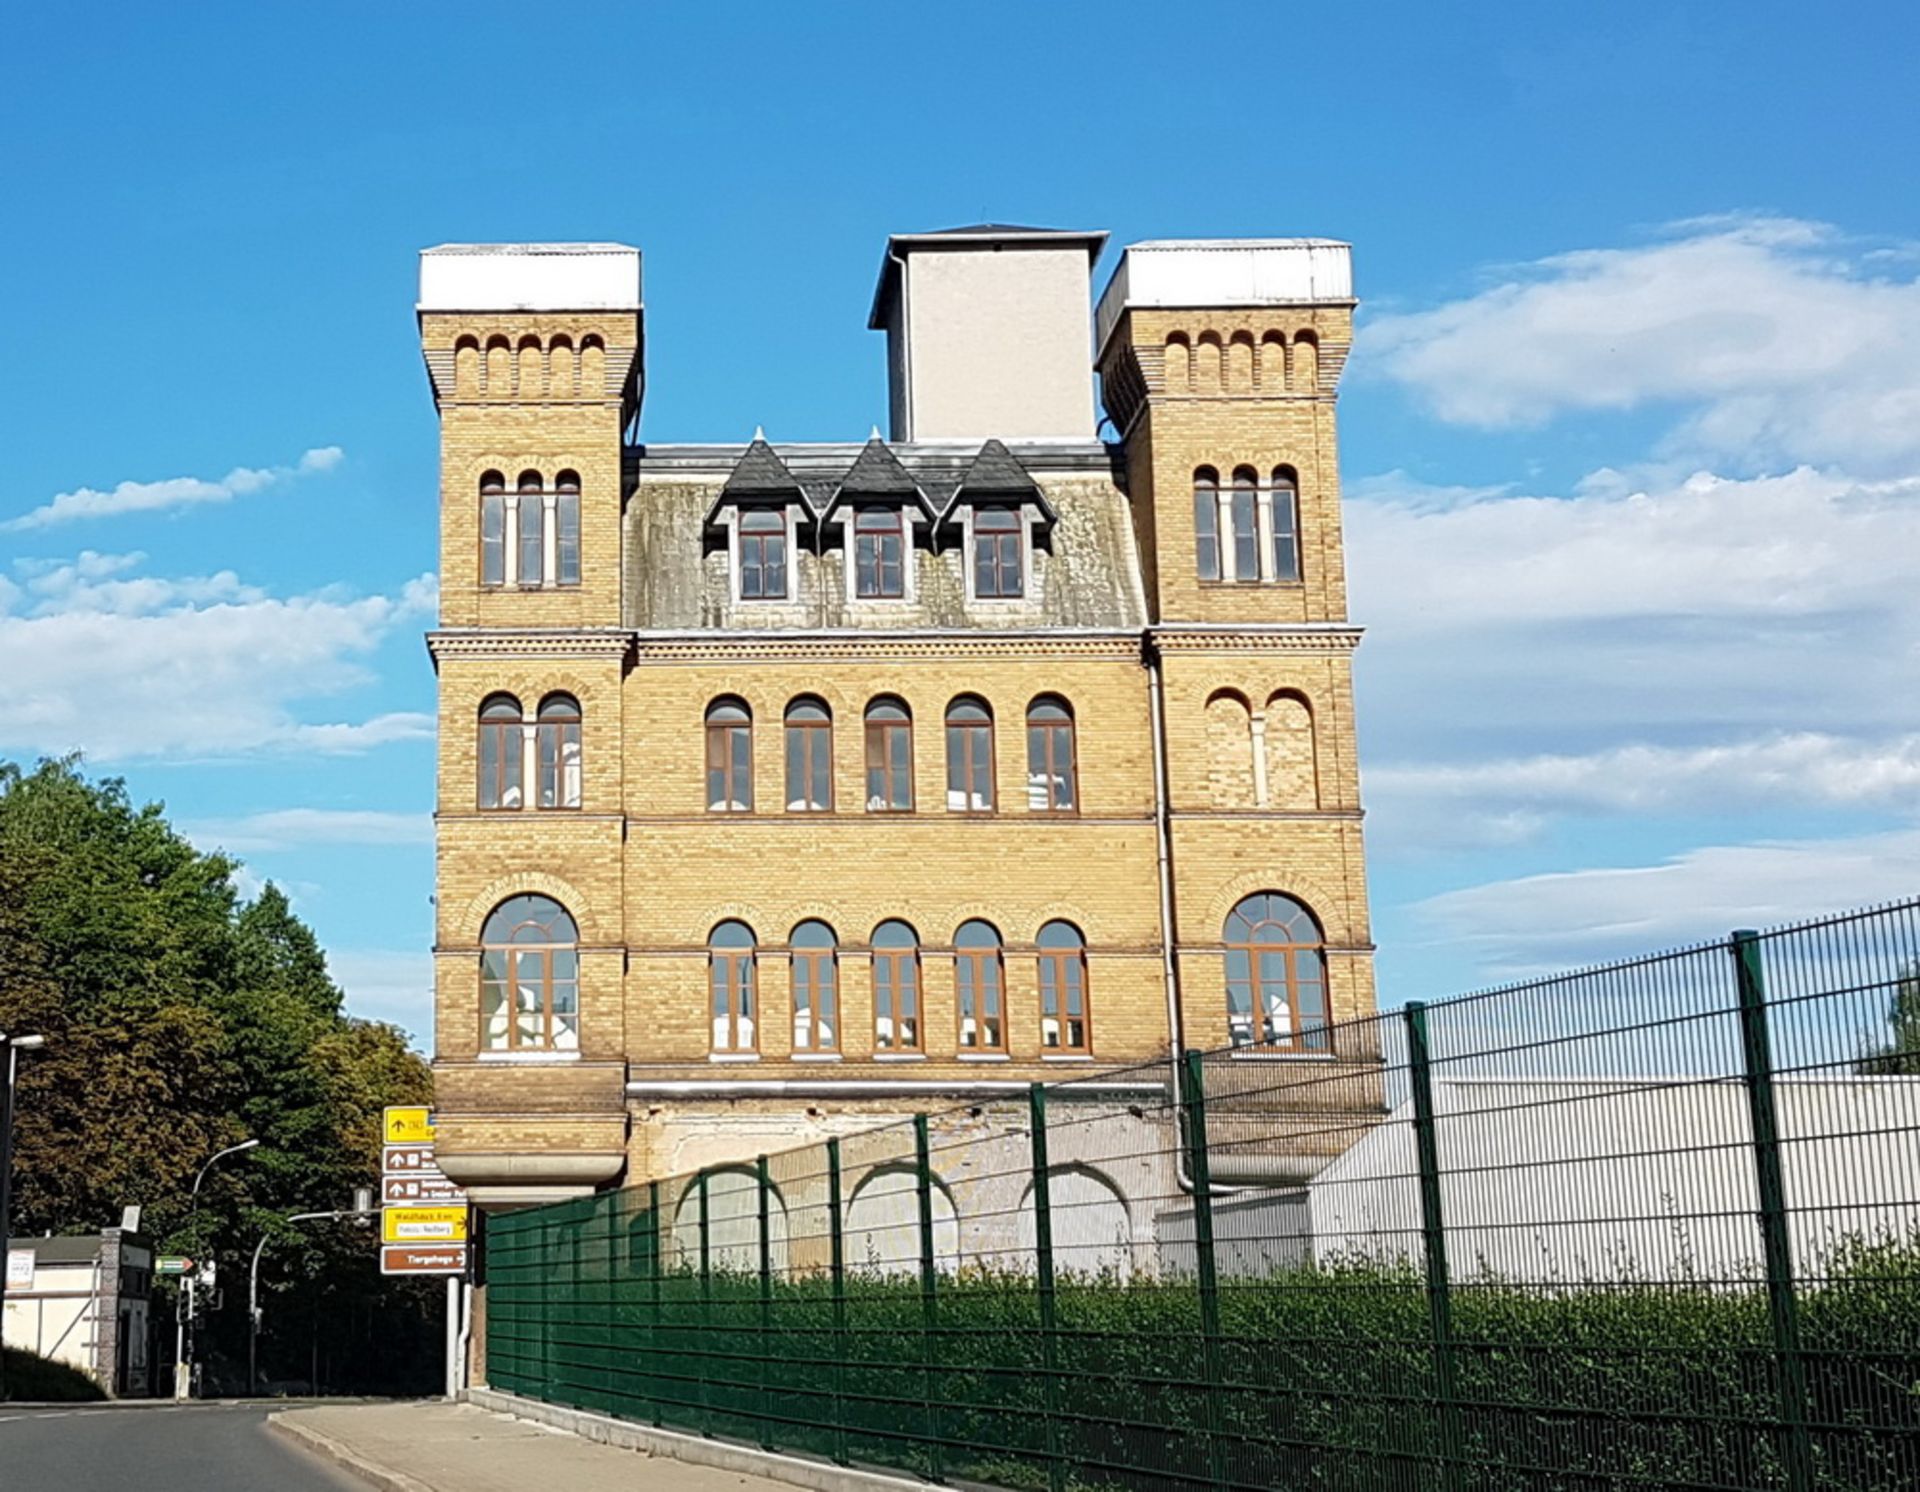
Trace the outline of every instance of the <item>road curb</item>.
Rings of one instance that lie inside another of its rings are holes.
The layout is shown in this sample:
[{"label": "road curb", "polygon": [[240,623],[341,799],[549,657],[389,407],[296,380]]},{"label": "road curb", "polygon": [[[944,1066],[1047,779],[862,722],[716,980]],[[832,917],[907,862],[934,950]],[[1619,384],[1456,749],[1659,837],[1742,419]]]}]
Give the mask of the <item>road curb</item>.
[{"label": "road curb", "polygon": [[339,1466],[385,1492],[440,1492],[436,1488],[411,1476],[367,1459],[333,1437],[287,1418],[287,1412],[269,1414],[267,1424],[270,1431]]},{"label": "road curb", "polygon": [[945,1485],[896,1474],[848,1467],[663,1428],[593,1412],[556,1405],[496,1389],[475,1387],[465,1392],[465,1401],[474,1407],[568,1432],[582,1439],[691,1464],[780,1481],[817,1492],[954,1492]]}]

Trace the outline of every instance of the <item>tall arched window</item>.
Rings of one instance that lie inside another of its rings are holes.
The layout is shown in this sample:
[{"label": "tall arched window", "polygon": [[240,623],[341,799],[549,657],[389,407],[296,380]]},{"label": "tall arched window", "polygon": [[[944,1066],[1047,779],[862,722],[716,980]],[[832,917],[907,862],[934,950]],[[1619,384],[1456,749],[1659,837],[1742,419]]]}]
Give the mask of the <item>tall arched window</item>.
[{"label": "tall arched window", "polygon": [[1259,529],[1257,514],[1259,481],[1253,469],[1242,467],[1234,472],[1230,503],[1232,580],[1244,583],[1257,582],[1261,579]]},{"label": "tall arched window", "polygon": [[1301,568],[1297,482],[1291,468],[1282,466],[1274,471],[1270,491],[1272,544],[1272,579],[1282,582],[1297,582],[1301,577]]},{"label": "tall arched window", "polygon": [[1227,1006],[1231,1041],[1236,1046],[1269,1045],[1298,1050],[1321,1051],[1330,1050],[1323,937],[1311,913],[1300,902],[1282,894],[1265,892],[1246,897],[1227,917],[1224,932]]},{"label": "tall arched window", "polygon": [[833,930],[824,922],[809,920],[796,925],[790,937],[793,1020],[793,1049],[795,1053],[833,1053],[839,1050],[839,1027],[837,973],[837,943]]},{"label": "tall arched window", "polygon": [[571,695],[556,693],[546,697],[539,706],[536,724],[536,754],[538,777],[538,803],[541,808],[579,808],[581,804],[582,780],[582,714],[578,703]]},{"label": "tall arched window", "polygon": [[481,1046],[488,1050],[577,1050],[579,1045],[579,971],[578,932],[572,917],[556,902],[544,896],[526,894],[507,899],[488,917],[482,932],[481,981]]},{"label": "tall arched window", "polygon": [[902,921],[890,920],[878,925],[872,936],[874,1019],[874,1044],[876,1052],[919,1051],[922,1045],[918,942],[914,929]]},{"label": "tall arched window", "polygon": [[865,716],[867,811],[910,811],[913,806],[913,765],[911,716],[903,701],[885,697],[871,702]]},{"label": "tall arched window", "polygon": [[998,931],[989,923],[975,919],[962,924],[955,936],[956,997],[959,1051],[997,1053],[1006,1051],[1006,1034],[1002,946]]},{"label": "tall arched window", "polygon": [[480,480],[480,516],[482,585],[498,587],[506,584],[506,510],[505,479],[502,473],[491,470],[484,473]]},{"label": "tall arched window", "polygon": [[752,931],[741,921],[725,921],[715,927],[710,937],[710,994],[712,1050],[717,1053],[750,1053],[757,1050],[757,992],[755,978],[755,940]]},{"label": "tall arched window", "polygon": [[546,574],[543,479],[538,471],[526,470],[519,476],[517,502],[517,583],[524,587],[540,587]]},{"label": "tall arched window", "polygon": [[1090,1054],[1091,1046],[1086,954],[1084,940],[1078,929],[1065,921],[1051,921],[1041,928],[1037,939],[1042,1051],[1066,1056]]},{"label": "tall arched window", "polygon": [[564,469],[556,476],[555,487],[556,568],[554,581],[561,586],[578,586],[581,578],[581,483],[578,473]]},{"label": "tall arched window", "polygon": [[1077,811],[1077,770],[1074,719],[1065,701],[1057,696],[1043,694],[1030,704],[1027,718],[1029,811],[1069,813]]},{"label": "tall arched window", "polygon": [[494,694],[483,702],[478,719],[477,751],[477,804],[480,809],[518,809],[524,806],[523,781],[523,733],[522,710],[519,701],[509,694]]},{"label": "tall arched window", "polygon": [[822,700],[805,696],[790,703],[785,715],[785,743],[786,809],[795,812],[829,812],[833,805],[832,776],[832,728],[830,711]]},{"label": "tall arched window", "polygon": [[992,717],[986,703],[973,695],[958,696],[948,705],[945,722],[947,763],[947,808],[954,811],[989,812],[996,807]]},{"label": "tall arched window", "polygon": [[1197,571],[1200,579],[1210,581],[1222,579],[1219,529],[1220,525],[1218,475],[1212,467],[1201,467],[1195,473],[1193,506]]},{"label": "tall arched window", "polygon": [[751,812],[753,801],[751,723],[750,711],[742,701],[729,697],[714,702],[706,713],[707,802],[710,812]]}]

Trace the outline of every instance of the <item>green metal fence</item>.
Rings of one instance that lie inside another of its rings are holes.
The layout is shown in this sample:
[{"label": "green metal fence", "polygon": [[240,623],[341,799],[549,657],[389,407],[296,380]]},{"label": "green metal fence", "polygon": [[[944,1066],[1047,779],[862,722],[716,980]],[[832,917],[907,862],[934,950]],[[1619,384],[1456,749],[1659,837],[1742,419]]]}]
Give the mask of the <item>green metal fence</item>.
[{"label": "green metal fence", "polygon": [[492,1219],[487,1241],[489,1375],[494,1386],[541,1399],[845,1463],[1013,1488],[1877,1489],[1920,1485],[1920,902],[1699,945],[1334,1026],[1292,1054],[1251,1047],[1064,1083],[721,1168]]}]

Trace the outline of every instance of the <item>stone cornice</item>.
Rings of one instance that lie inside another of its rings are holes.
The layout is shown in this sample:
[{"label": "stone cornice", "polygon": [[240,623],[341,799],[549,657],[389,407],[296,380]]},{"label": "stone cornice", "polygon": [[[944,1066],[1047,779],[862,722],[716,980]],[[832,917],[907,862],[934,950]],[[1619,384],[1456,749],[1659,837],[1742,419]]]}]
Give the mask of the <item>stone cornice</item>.
[{"label": "stone cornice", "polygon": [[633,634],[625,629],[461,629],[433,631],[426,634],[427,649],[436,661],[448,657],[577,657],[623,661],[631,649]]},{"label": "stone cornice", "polygon": [[1257,652],[1350,653],[1359,645],[1364,629],[1345,623],[1284,623],[1276,624],[1234,623],[1220,624],[1170,623],[1149,628],[1149,639],[1162,652]]},{"label": "stone cornice", "polygon": [[718,658],[736,662],[746,655],[756,663],[782,662],[947,659],[970,657],[1033,658],[1079,657],[1134,661],[1140,657],[1140,633],[1132,629],[1090,630],[1050,629],[920,629],[896,631],[715,631],[636,634],[635,662],[642,667]]}]

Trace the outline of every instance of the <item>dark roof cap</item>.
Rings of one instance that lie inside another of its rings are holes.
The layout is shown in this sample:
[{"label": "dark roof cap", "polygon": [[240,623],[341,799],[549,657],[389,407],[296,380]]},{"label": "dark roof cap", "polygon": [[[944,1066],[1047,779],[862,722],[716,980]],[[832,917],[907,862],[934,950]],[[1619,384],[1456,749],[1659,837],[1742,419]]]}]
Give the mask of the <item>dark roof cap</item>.
[{"label": "dark roof cap", "polygon": [[875,500],[885,502],[913,502],[932,515],[932,507],[924,491],[888,445],[877,434],[871,437],[836,488],[830,507],[835,507],[845,501]]},{"label": "dark roof cap", "polygon": [[764,438],[756,435],[730,473],[722,489],[722,497],[731,499],[788,497],[802,492],[801,486],[790,470]]},{"label": "dark roof cap", "polygon": [[1049,523],[1056,516],[1033,478],[1000,440],[990,438],[983,445],[963,474],[948,505],[949,514],[963,505],[1008,500],[1036,503]]}]

